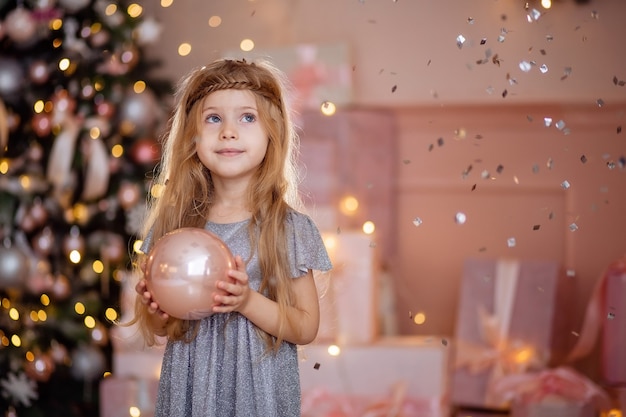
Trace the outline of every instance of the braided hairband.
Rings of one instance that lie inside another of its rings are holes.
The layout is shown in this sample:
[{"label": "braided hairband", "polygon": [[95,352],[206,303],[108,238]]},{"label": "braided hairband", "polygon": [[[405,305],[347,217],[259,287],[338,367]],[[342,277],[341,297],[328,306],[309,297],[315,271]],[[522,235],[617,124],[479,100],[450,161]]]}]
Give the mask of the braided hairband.
[{"label": "braided hairband", "polygon": [[269,93],[264,89],[260,88],[258,85],[245,81],[222,81],[224,82],[215,83],[199,90],[188,98],[186,105],[186,113],[188,114],[193,106],[197,101],[211,93],[216,91],[229,89],[248,90],[255,92],[268,99],[282,111],[280,98],[279,98],[274,95]]}]

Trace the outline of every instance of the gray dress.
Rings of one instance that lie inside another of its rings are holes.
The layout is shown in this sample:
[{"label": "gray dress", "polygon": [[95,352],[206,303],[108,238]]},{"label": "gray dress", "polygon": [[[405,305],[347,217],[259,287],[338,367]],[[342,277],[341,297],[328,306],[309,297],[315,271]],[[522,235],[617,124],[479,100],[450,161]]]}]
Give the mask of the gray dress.
[{"label": "gray dress", "polygon": [[[235,312],[214,315],[201,319],[197,336],[191,343],[179,342],[168,342],[164,354],[161,372],[155,417],[299,417],[301,396],[296,345],[286,342],[282,343],[277,353],[267,353],[264,341],[259,336],[253,324],[240,314]],[[328,271],[332,266],[318,230],[310,217],[291,210],[287,220],[288,250],[292,276],[296,279],[306,274],[308,270]],[[248,259],[250,251],[247,228],[249,220],[227,224],[207,223],[206,229],[218,235],[226,244],[234,255],[241,255],[244,260]],[[257,290],[262,279],[256,254],[247,265],[250,287]]]}]

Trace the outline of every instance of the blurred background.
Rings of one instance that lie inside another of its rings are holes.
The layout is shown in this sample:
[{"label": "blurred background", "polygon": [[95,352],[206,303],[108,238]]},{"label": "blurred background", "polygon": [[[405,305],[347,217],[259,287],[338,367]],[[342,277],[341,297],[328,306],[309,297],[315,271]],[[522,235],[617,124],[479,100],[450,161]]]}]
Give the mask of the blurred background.
[{"label": "blurred background", "polygon": [[[460,330],[463,281],[469,274],[468,260],[546,262],[558,264],[559,289],[539,288],[548,298],[548,322],[533,324],[553,335],[559,346],[552,358],[557,365],[581,338],[586,313],[608,268],[626,254],[626,140],[623,131],[626,107],[625,2],[618,0],[554,0],[550,2],[511,0],[362,0],[336,1],[271,0],[124,2],[105,0],[0,0],[0,238],[0,356],[1,412],[19,415],[99,415],[99,381],[124,369],[134,378],[156,378],[159,358],[144,363],[137,359],[138,342],[127,334],[115,336],[112,323],[130,313],[122,295],[131,281],[129,259],[141,221],[152,172],[159,155],[159,138],[171,110],[173,86],[191,69],[221,57],[273,60],[289,76],[301,143],[302,190],[309,210],[322,230],[337,268],[329,280],[320,281],[325,316],[318,342],[368,347],[387,337],[456,340]],[[592,381],[609,386],[603,366],[602,342],[572,365]],[[611,304],[612,320],[625,308]],[[129,371],[133,362],[144,370]]]}]

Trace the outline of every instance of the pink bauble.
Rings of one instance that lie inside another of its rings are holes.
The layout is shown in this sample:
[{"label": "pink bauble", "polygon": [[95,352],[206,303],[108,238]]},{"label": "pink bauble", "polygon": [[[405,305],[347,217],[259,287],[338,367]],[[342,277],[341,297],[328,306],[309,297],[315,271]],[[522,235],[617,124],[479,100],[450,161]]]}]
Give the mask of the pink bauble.
[{"label": "pink bauble", "polygon": [[188,320],[195,320],[212,315],[213,299],[213,294],[221,292],[216,288],[216,282],[220,280],[229,281],[228,270],[236,268],[233,257],[227,246],[216,236],[210,232],[199,228],[179,228],[165,235],[155,243],[149,254],[146,266],[146,276],[148,288],[161,309],[173,317]]}]

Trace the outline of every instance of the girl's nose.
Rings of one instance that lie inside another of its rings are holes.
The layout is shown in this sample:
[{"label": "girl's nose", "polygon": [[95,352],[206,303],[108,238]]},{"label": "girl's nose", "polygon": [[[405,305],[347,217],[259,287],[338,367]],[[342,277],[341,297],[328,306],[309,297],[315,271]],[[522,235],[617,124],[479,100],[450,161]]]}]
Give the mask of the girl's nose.
[{"label": "girl's nose", "polygon": [[236,130],[232,124],[233,123],[224,122],[222,126],[221,137],[222,140],[236,139],[237,135],[237,134]]}]

